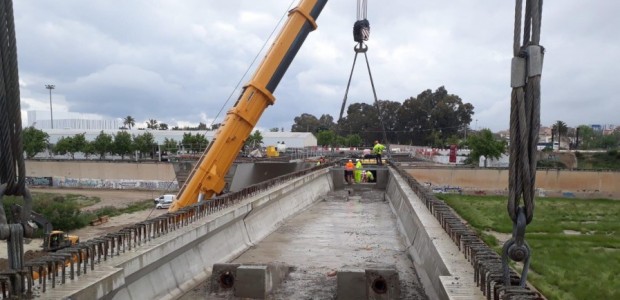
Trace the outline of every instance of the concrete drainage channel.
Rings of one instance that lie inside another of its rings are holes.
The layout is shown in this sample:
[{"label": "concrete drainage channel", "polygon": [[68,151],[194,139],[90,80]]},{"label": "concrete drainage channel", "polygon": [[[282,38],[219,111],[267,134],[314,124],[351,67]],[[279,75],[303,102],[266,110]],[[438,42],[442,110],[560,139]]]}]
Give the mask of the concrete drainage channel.
[{"label": "concrete drainage channel", "polygon": [[[237,264],[222,273],[213,265],[231,261],[277,229],[284,220],[311,206],[329,192],[346,188],[342,169],[320,166],[259,184],[230,195],[200,204],[176,213],[167,215],[123,229],[117,233],[89,241],[33,264],[30,275],[38,268],[44,274],[56,274],[62,265],[70,266],[71,278],[65,278],[64,274],[47,283],[47,287],[57,285],[54,289],[41,293],[46,281],[38,284],[29,277],[33,293],[47,299],[175,299],[210,277],[221,288],[235,289],[238,284],[256,277],[264,279],[240,296],[261,298],[277,287],[286,267],[263,264]],[[442,201],[438,200],[423,188],[403,170],[394,166],[378,170],[376,188],[387,190],[385,195],[398,221],[398,225],[425,289],[430,299],[472,299],[483,298],[480,288],[489,299],[536,299],[537,295],[527,290],[504,288],[501,284],[497,255],[477,238]],[[393,283],[400,273],[390,267],[338,269],[338,299],[397,299],[401,298],[399,286]],[[355,291],[349,298],[345,297],[345,291]],[[73,270],[83,270],[79,274]]]}]

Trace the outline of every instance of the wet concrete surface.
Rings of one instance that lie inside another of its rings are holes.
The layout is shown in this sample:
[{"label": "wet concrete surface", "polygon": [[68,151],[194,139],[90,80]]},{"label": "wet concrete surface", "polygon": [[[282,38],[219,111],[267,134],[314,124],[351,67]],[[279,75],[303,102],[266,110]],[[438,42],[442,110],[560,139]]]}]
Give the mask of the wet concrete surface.
[{"label": "wet concrete surface", "polygon": [[[236,259],[232,263],[251,264],[277,262],[285,263],[293,267],[292,271],[281,285],[271,293],[269,299],[336,299],[336,280],[335,271],[354,268],[395,268],[399,273],[401,289],[401,299],[427,299],[421,284],[398,231],[396,219],[392,213],[388,202],[384,200],[384,191],[358,187],[350,196],[347,190],[333,191],[324,196],[324,200],[306,210],[289,220],[262,241]],[[217,295],[210,294],[208,283],[204,283],[180,299],[235,299],[231,294]]]}]

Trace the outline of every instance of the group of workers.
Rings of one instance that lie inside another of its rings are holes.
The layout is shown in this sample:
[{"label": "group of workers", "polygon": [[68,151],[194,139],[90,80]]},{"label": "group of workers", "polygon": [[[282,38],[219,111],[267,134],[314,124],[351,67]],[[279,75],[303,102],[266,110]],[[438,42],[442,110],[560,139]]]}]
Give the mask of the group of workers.
[{"label": "group of workers", "polygon": [[[345,166],[345,179],[348,184],[366,182],[374,182],[374,174],[369,170],[364,170],[362,163],[360,159],[356,159],[356,164],[354,164],[352,159],[349,159]],[[382,153],[385,149],[385,147],[377,141],[375,141],[374,146],[371,153],[370,149],[365,149],[363,152],[364,158],[376,158],[376,165],[381,166],[382,164]]]},{"label": "group of workers", "polygon": [[364,170],[362,163],[360,159],[356,159],[356,164],[354,164],[352,159],[349,159],[345,166],[345,179],[347,182],[349,184],[365,182],[374,182],[374,174],[369,170]]}]

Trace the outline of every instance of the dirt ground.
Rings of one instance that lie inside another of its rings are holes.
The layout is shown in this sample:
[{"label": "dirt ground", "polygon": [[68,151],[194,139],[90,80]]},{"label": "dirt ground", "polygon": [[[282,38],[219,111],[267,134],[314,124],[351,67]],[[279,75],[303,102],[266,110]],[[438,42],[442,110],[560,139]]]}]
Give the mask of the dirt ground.
[{"label": "dirt ground", "polygon": [[[123,207],[130,203],[155,198],[161,194],[155,191],[106,190],[98,189],[89,190],[87,189],[69,189],[33,188],[32,192],[67,194],[75,194],[98,197],[102,200],[98,203],[85,209],[90,210],[105,206]],[[80,241],[86,241],[92,238],[96,237],[117,231],[128,225],[143,221],[166,213],[167,209],[159,210],[154,208],[129,214],[125,214],[110,218],[109,222],[96,226],[88,226],[68,233],[79,236]],[[43,239],[27,239],[24,246],[25,261],[42,255],[39,253],[42,249]],[[5,269],[7,254],[7,241],[0,241],[0,270]]]}]

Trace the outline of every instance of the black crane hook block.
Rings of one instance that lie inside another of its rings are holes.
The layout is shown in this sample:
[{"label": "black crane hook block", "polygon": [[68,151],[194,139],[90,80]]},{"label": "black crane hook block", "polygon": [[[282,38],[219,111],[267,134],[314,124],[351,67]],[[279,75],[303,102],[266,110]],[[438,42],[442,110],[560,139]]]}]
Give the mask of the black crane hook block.
[{"label": "black crane hook block", "polygon": [[353,30],[354,41],[359,43],[363,43],[363,42],[368,40],[370,31],[370,27],[369,22],[367,19],[362,19],[364,20],[359,20],[354,23]]}]

